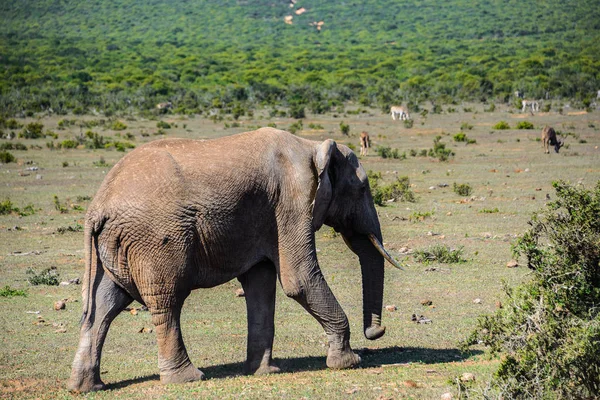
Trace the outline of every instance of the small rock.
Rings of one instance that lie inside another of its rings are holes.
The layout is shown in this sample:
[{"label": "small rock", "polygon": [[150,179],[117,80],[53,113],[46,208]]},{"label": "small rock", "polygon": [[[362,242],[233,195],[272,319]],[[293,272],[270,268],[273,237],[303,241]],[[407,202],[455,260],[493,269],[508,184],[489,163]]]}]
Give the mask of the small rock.
[{"label": "small rock", "polygon": [[523,171],[526,172],[530,172],[530,170],[531,169],[527,168]]},{"label": "small rock", "polygon": [[42,175],[38,174],[36,176],[36,180],[41,180],[42,179]]},{"label": "small rock", "polygon": [[515,268],[519,266],[518,262],[515,260],[510,260],[506,265],[507,268]]},{"label": "small rock", "polygon": [[425,324],[430,323],[433,321],[427,318],[422,315],[418,316],[418,318],[416,314],[413,314],[411,318],[411,321],[416,322],[421,324]]},{"label": "small rock", "polygon": [[543,189],[541,188],[535,188],[535,191],[540,191]]},{"label": "small rock", "polygon": [[135,316],[136,315],[138,314],[138,310],[136,308],[132,308],[130,311],[130,314]]},{"label": "small rock", "polygon": [[430,185],[429,190],[435,190],[436,188],[436,186],[431,186]]},{"label": "small rock", "polygon": [[61,300],[59,300],[54,303],[54,310],[59,311],[59,310],[63,310],[66,308],[66,304],[65,301]]},{"label": "small rock", "polygon": [[462,382],[466,382],[475,381],[475,377],[474,374],[466,372],[461,375],[460,380]]},{"label": "small rock", "polygon": [[421,305],[425,306],[429,306],[433,304],[433,302],[432,301],[428,299],[425,299],[421,301]]},{"label": "small rock", "polygon": [[501,302],[500,301],[496,301],[495,304],[496,308],[500,309],[504,307],[503,306]]},{"label": "small rock", "polygon": [[59,286],[68,286],[70,283],[67,281],[64,281],[60,282]]},{"label": "small rock", "polygon": [[452,212],[447,212],[446,215],[448,216],[452,216]]},{"label": "small rock", "polygon": [[149,333],[153,332],[153,329],[151,328],[144,327],[142,328],[137,332],[140,333]]},{"label": "small rock", "polygon": [[473,300],[473,303],[476,304],[481,304],[482,302],[483,301],[479,298],[477,298]]},{"label": "small rock", "polygon": [[397,307],[394,305],[386,305],[385,307],[387,311],[393,312],[397,310]]},{"label": "small rock", "polygon": [[78,278],[73,278],[73,279],[68,280],[69,284],[79,285],[80,283],[80,279]]},{"label": "small rock", "polygon": [[441,395],[441,400],[450,400],[454,398],[453,394],[449,392],[445,393]]},{"label": "small rock", "polygon": [[484,234],[483,232],[483,237],[487,239],[492,238],[492,236],[493,236],[491,232],[485,232]]},{"label": "small rock", "polygon": [[407,380],[403,382],[404,386],[413,388],[417,388],[419,386],[418,383],[412,380]]},{"label": "small rock", "polygon": [[238,297],[245,297],[245,293],[243,289],[244,288],[238,288],[235,292],[235,296]]},{"label": "small rock", "polygon": [[55,333],[65,333],[67,332],[66,328],[62,328],[55,330]]}]

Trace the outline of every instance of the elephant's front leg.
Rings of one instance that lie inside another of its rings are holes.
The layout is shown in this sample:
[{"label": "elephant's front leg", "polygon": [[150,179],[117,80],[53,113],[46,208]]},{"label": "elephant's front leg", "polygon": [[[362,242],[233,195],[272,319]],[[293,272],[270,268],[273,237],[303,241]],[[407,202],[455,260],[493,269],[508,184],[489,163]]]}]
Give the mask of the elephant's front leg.
[{"label": "elephant's front leg", "polygon": [[276,291],[276,273],[275,266],[269,262],[261,262],[238,278],[244,288],[247,308],[248,329],[247,348],[247,358],[244,368],[245,374],[266,374],[280,372],[279,368],[273,364],[272,351],[274,332],[275,295]]},{"label": "elephant's front leg", "polygon": [[315,265],[304,269],[299,280],[294,284],[294,280],[282,279],[284,291],[288,296],[293,298],[305,308],[322,326],[327,334],[329,345],[326,364],[330,368],[337,369],[350,368],[360,363],[360,357],[351,350],[350,343],[350,331],[347,317],[326,282],[316,262]]}]

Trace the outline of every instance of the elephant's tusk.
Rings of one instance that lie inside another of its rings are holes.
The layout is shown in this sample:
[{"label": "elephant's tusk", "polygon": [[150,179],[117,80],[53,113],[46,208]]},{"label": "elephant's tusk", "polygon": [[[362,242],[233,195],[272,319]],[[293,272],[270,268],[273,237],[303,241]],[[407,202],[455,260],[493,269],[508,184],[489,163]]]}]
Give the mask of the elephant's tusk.
[{"label": "elephant's tusk", "polygon": [[391,264],[395,267],[401,270],[404,270],[400,264],[395,260],[391,257],[391,256],[385,249],[381,243],[378,239],[374,234],[369,234],[368,236],[370,241],[384,258]]}]

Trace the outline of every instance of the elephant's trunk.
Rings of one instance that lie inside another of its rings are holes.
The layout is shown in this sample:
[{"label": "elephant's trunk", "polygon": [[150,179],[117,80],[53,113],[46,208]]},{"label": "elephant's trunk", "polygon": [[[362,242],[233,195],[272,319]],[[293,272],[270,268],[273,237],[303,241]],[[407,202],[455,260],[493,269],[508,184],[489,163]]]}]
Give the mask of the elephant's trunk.
[{"label": "elephant's trunk", "polygon": [[[381,326],[381,320],[383,297],[384,269],[384,257],[377,247],[372,243],[372,239],[366,235],[355,235],[346,240],[351,249],[358,255],[361,266],[363,293],[363,313],[364,333],[366,338],[372,340],[380,338],[385,332],[385,327]],[[374,236],[381,247],[381,240]]]}]

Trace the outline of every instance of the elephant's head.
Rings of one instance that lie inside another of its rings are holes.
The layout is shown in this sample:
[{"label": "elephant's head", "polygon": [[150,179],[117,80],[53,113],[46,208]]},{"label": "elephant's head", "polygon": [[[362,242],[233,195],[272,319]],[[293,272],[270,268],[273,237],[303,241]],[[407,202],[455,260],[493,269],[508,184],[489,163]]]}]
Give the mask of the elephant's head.
[{"label": "elephant's head", "polygon": [[332,227],[341,234],[349,248],[358,255],[361,266],[363,290],[363,309],[364,333],[367,338],[373,340],[382,336],[386,330],[381,325],[384,273],[384,258],[397,267],[401,267],[392,259],[383,247],[381,230],[376,210],[373,201],[366,172],[360,164],[357,157],[348,147],[336,144],[333,140],[327,140],[317,146],[314,158],[318,176],[318,185],[315,196],[313,211],[313,226],[316,231],[324,224]]}]

